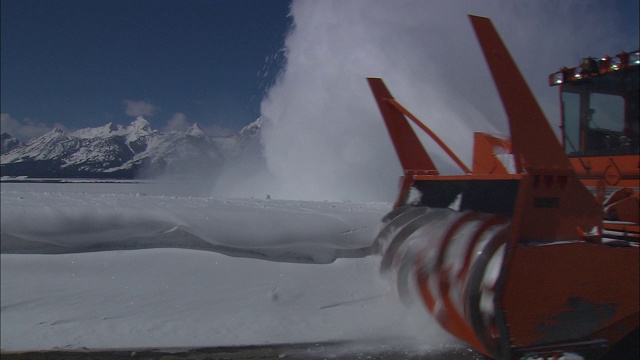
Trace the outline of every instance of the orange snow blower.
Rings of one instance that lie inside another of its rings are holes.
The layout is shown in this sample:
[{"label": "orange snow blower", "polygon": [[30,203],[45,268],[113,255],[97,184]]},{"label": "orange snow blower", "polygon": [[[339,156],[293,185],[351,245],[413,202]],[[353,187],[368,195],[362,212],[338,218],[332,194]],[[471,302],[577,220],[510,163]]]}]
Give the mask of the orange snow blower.
[{"label": "orange snow blower", "polygon": [[[392,96],[381,79],[369,78],[369,83],[403,168],[399,195],[393,211],[386,215],[376,243],[382,254],[381,271],[396,276],[398,290],[403,297],[413,292],[421,299],[427,309],[446,330],[488,356],[499,359],[558,359],[575,353],[587,359],[616,358],[638,353],[639,303],[638,184],[639,149],[621,136],[638,131],[638,52],[625,55],[624,59],[603,61],[610,66],[597,76],[589,70],[562,69],[561,75],[552,75],[553,81],[561,82],[565,114],[562,128],[566,142],[580,145],[566,154],[522,76],[489,19],[471,16],[471,20],[509,119],[510,140],[476,132],[472,169],[467,168],[444,143]],[[429,134],[466,174],[441,176],[407,119]],[[602,116],[620,115],[607,130],[593,127],[594,112],[590,102],[609,106]],[[590,140],[591,132],[600,132],[600,144]],[[605,95],[620,97],[608,103],[597,97]],[[610,110],[622,101],[622,110]],[[576,81],[564,81],[565,76],[574,76]],[[606,135],[613,146],[606,147]],[[624,185],[619,191],[612,187]]]}]

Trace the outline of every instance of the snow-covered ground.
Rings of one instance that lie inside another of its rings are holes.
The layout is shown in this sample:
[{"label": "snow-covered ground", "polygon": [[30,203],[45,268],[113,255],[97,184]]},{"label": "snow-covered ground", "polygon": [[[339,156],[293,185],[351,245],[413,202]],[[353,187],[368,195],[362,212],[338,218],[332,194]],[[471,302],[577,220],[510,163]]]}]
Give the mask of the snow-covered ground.
[{"label": "snow-covered ground", "polygon": [[369,250],[383,216],[391,207],[386,203],[319,202],[266,199],[219,199],[194,193],[197,187],[178,183],[88,183],[36,184],[3,182],[1,186],[1,321],[0,338],[2,351],[69,349],[109,349],[197,347],[352,340],[374,342],[380,346],[401,344],[409,351],[440,349],[456,344],[420,306],[406,308],[396,295],[393,284],[379,277],[379,256]]}]

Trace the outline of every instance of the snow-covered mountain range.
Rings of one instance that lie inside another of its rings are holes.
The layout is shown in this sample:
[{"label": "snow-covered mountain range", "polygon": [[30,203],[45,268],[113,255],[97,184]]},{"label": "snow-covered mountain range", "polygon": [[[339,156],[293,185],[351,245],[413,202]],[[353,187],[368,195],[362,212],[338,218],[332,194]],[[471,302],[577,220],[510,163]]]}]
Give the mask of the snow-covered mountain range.
[{"label": "snow-covered mountain range", "polygon": [[173,177],[216,176],[228,161],[240,161],[246,157],[255,157],[260,151],[259,133],[263,122],[261,118],[244,128],[236,135],[225,137],[208,136],[197,124],[183,131],[162,132],[152,129],[150,123],[142,117],[138,117],[127,126],[110,123],[101,127],[81,129],[70,133],[57,129],[22,144],[9,134],[2,133],[2,152],[0,164],[0,172],[2,176],[24,176],[38,178],[109,178],[120,179],[149,178],[163,176]]}]

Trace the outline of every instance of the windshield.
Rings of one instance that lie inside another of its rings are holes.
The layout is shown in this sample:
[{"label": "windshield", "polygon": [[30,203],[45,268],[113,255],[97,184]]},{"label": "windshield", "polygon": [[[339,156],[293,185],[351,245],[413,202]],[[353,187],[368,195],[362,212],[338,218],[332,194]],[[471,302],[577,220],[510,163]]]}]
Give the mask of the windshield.
[{"label": "windshield", "polygon": [[638,68],[629,71],[613,73],[564,84],[561,91],[562,99],[564,142],[565,152],[570,156],[597,156],[638,154],[639,112],[639,89]]}]

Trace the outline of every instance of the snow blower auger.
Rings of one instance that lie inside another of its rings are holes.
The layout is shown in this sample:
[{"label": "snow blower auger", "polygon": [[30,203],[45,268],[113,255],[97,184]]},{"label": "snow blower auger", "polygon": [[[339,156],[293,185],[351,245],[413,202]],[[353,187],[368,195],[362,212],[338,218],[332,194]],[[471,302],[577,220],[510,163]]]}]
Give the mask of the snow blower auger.
[{"label": "snow blower auger", "polygon": [[[633,233],[609,239],[603,231],[604,208],[581,181],[518,69],[489,19],[471,16],[471,20],[509,119],[510,141],[479,133],[475,134],[473,167],[469,170],[438,137],[393,98],[381,79],[369,78],[369,83],[403,168],[399,195],[393,210],[383,218],[384,225],[375,242],[382,253],[381,271],[396,277],[398,290],[404,299],[414,292],[443,328],[486,355],[498,359],[557,359],[575,353],[589,360],[638,353],[639,302],[639,246]],[[463,171],[465,175],[440,175],[406,118],[433,138]],[[512,162],[506,162],[501,154],[512,154]],[[637,219],[626,224],[637,227]]]}]

